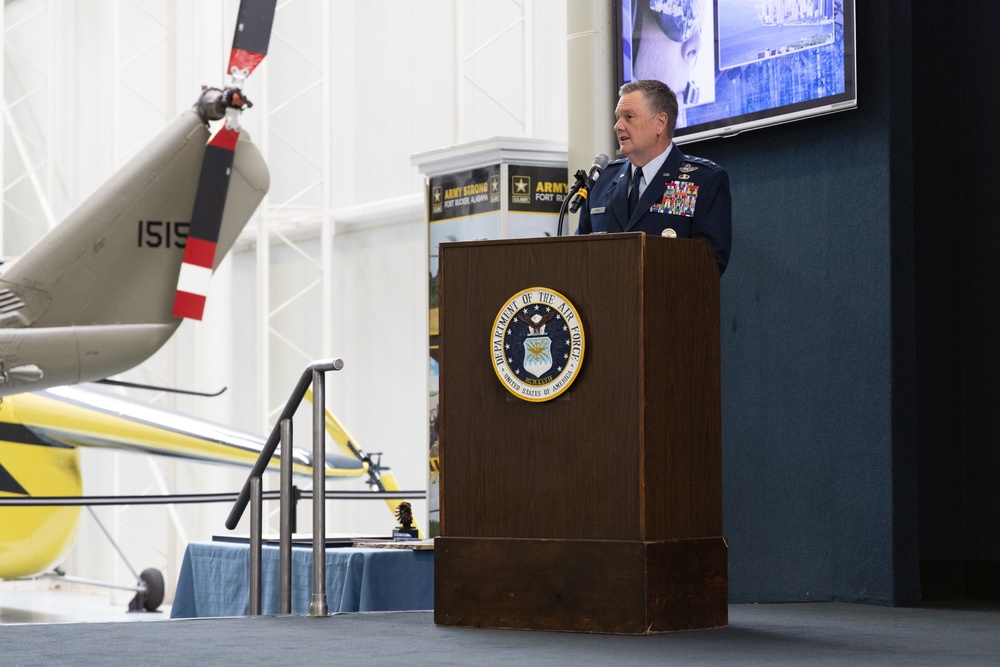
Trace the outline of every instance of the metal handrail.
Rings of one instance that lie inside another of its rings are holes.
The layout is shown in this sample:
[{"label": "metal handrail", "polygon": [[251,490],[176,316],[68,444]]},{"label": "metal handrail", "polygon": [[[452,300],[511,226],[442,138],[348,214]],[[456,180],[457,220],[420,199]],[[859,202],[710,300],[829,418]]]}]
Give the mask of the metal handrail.
[{"label": "metal handrail", "polygon": [[[291,613],[291,542],[295,499],[311,495],[313,500],[312,559],[313,570],[312,585],[313,592],[309,610],[309,616],[328,616],[326,593],[326,532],[325,499],[333,497],[399,498],[412,497],[426,498],[426,492],[402,491],[385,491],[382,483],[378,484],[379,492],[326,492],[325,455],[326,426],[325,401],[325,373],[344,368],[341,359],[315,362],[305,369],[262,449],[226,521],[227,529],[234,530],[249,503],[251,507],[249,567],[249,615],[260,616],[262,609],[262,505],[264,497],[270,495],[262,491],[262,478],[279,444],[281,448],[279,493],[280,509],[279,546],[279,614]],[[313,491],[300,491],[292,485],[292,457],[288,454],[292,453],[292,418],[312,384],[313,422]],[[361,451],[347,443],[358,456],[362,457]],[[366,455],[364,460],[372,464]]]},{"label": "metal handrail", "polygon": [[[269,436],[242,489],[225,523],[226,527],[230,530],[234,530],[245,512],[250,496],[250,480],[254,477],[262,477],[280,441],[280,429],[281,421],[293,417],[312,381],[315,372],[324,373],[328,371],[339,370],[343,369],[343,362],[340,358],[331,360],[315,362],[305,369]],[[325,466],[325,458],[319,462],[321,469]],[[317,464],[314,458],[314,468]]]},{"label": "metal handrail", "polygon": [[[291,420],[311,384],[313,397],[313,555],[313,589],[309,616],[328,616],[325,580],[325,421],[325,372],[343,369],[342,359],[334,360],[315,362],[305,369],[264,446],[226,522],[227,528],[233,531],[245,511],[247,504],[251,503],[251,520],[249,564],[249,615],[260,615],[262,606],[262,477],[279,443],[282,448],[282,483],[292,475],[289,462],[291,449]],[[280,563],[290,571],[281,573],[282,588],[280,592],[281,608],[290,607],[291,540],[282,539],[279,546],[281,553]],[[281,536],[290,535],[290,494],[281,494]]]}]

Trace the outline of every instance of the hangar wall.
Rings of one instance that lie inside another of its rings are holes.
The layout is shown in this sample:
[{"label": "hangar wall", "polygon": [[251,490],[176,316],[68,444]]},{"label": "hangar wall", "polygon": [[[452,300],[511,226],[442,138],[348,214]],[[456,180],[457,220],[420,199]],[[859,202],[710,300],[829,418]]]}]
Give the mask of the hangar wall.
[{"label": "hangar wall", "polygon": [[722,284],[725,527],[730,546],[731,601],[824,600],[896,604],[917,601],[913,435],[912,235],[909,34],[909,13],[901,2],[888,7],[856,2],[859,109],[754,132],[726,141],[689,147],[727,166],[732,179],[736,226],[732,261]]}]

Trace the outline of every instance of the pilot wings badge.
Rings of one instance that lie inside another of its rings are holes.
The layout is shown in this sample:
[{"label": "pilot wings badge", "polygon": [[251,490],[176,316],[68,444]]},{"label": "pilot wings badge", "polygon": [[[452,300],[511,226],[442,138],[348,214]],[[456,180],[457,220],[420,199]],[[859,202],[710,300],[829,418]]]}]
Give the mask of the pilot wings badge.
[{"label": "pilot wings badge", "polygon": [[494,369],[500,381],[506,389],[523,400],[538,402],[551,400],[565,391],[577,376],[584,352],[584,334],[582,322],[575,308],[559,293],[543,287],[535,287],[521,292],[509,298],[498,314],[492,332],[491,346]]}]

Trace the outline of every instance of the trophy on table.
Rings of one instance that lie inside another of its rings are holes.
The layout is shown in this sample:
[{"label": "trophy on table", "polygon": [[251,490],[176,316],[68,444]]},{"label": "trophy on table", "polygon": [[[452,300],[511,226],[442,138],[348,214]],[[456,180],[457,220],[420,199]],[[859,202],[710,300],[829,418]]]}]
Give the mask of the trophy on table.
[{"label": "trophy on table", "polygon": [[412,508],[409,502],[404,501],[399,504],[394,514],[401,525],[393,529],[393,540],[400,541],[419,539],[419,532],[417,527],[413,526],[413,519]]}]

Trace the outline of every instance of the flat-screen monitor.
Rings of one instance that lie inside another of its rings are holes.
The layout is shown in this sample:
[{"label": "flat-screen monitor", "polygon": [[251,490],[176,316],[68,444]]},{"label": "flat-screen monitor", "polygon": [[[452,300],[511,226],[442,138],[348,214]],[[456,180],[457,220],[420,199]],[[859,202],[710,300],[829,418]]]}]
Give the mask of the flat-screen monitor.
[{"label": "flat-screen monitor", "polygon": [[854,0],[615,0],[619,25],[619,83],[642,79],[658,79],[668,84],[677,95],[680,109],[675,138],[676,143],[696,141],[856,107]]}]

